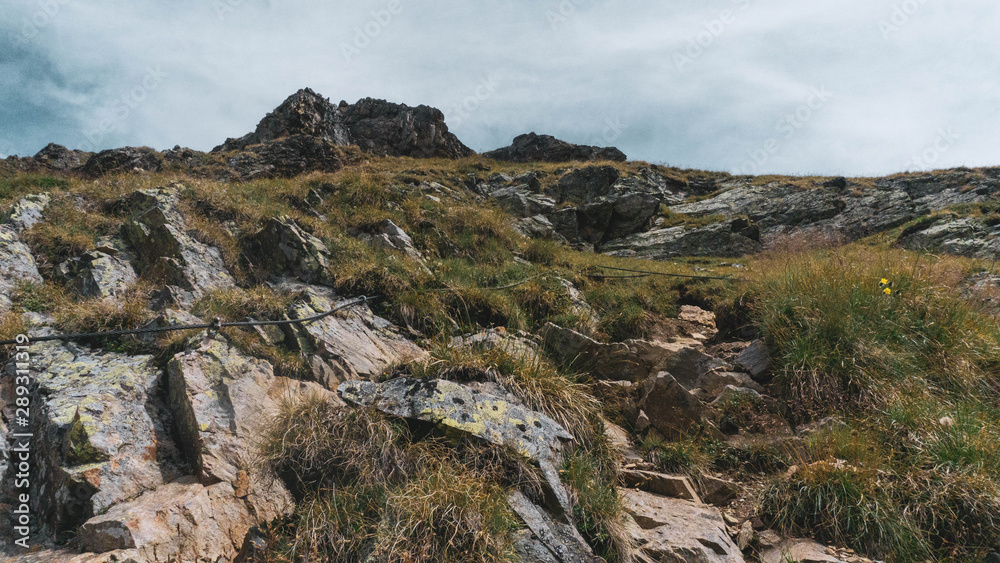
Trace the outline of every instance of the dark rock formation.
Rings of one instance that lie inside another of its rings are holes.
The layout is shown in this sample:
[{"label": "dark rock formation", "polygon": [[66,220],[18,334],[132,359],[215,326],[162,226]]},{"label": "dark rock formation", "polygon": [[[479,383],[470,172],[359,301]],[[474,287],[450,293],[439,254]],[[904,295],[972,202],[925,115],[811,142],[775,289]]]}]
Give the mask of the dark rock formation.
[{"label": "dark rock formation", "polygon": [[125,147],[101,151],[90,158],[82,168],[83,173],[92,176],[99,176],[111,173],[122,172],[149,171],[159,171],[163,163],[163,157],[156,151],[147,147]]},{"label": "dark rock formation", "polygon": [[513,162],[558,162],[581,161],[623,161],[627,159],[626,155],[616,148],[612,147],[601,147],[571,144],[548,135],[537,135],[533,132],[515,137],[510,146],[483,153],[485,157],[497,160]]},{"label": "dark rock formation", "polygon": [[63,146],[51,142],[32,157],[38,165],[54,170],[67,170],[80,167],[83,162],[83,157],[87,154],[78,150],[70,150]]},{"label": "dark rock formation", "polygon": [[302,136],[324,140],[335,146],[356,145],[372,154],[394,156],[459,158],[475,154],[449,132],[441,111],[424,105],[413,107],[365,97],[354,105],[344,102],[336,106],[327,99],[307,88],[297,92],[261,120],[254,132],[237,139],[229,139],[222,145],[215,148],[213,152],[237,150],[287,137]]}]

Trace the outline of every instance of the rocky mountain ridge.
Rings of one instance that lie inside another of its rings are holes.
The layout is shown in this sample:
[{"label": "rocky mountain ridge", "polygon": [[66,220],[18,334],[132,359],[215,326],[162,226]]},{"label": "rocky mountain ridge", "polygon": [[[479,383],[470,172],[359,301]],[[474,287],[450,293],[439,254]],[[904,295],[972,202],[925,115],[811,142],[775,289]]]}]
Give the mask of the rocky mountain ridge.
[{"label": "rocky mountain ridge", "polygon": [[[61,306],[94,306],[98,316],[137,315],[133,328],[209,323],[220,308],[240,321],[274,320],[283,324],[190,332],[163,339],[52,341],[32,346],[29,429],[39,440],[28,503],[20,502],[15,482],[17,363],[6,363],[0,385],[0,506],[27,505],[34,517],[31,539],[52,549],[31,553],[16,550],[17,521],[0,520],[0,545],[13,562],[266,562],[281,545],[272,537],[312,501],[287,467],[260,461],[259,441],[290,401],[335,412],[334,421],[379,413],[457,458],[475,447],[501,448],[505,465],[523,473],[500,502],[512,515],[512,556],[534,563],[593,561],[806,561],[860,563],[867,558],[776,530],[753,509],[753,489],[763,477],[719,469],[685,475],[664,461],[657,444],[685,441],[693,430],[731,458],[750,458],[784,479],[845,469],[840,460],[809,460],[809,436],[845,425],[839,418],[801,419],[775,386],[768,343],[730,308],[725,319],[693,303],[709,301],[705,289],[651,284],[635,292],[691,291],[671,314],[641,309],[642,334],[606,332],[621,279],[583,292],[603,275],[587,273],[602,260],[637,258],[665,262],[700,255],[711,268],[734,266],[718,259],[748,256],[795,236],[842,243],[885,232],[902,247],[995,259],[1000,168],[964,169],[875,179],[742,177],[629,162],[610,149],[571,146],[543,136],[521,137],[497,161],[471,155],[445,127],[440,112],[368,100],[336,106],[304,89],[262,120],[256,131],[206,152],[125,148],[90,155],[51,145],[32,158],[7,160],[4,190],[22,190],[0,213],[0,314],[5,326],[42,336],[68,331]],[[581,473],[611,475],[602,486],[621,504],[610,528],[596,528],[571,461],[590,442],[610,445],[606,468],[588,467]],[[532,325],[484,295],[500,288],[542,311]],[[363,303],[306,323],[359,294],[384,293],[389,304]],[[101,236],[46,232],[64,222],[102,224]],[[427,304],[453,307],[439,326],[421,317]],[[374,530],[392,529],[400,514],[377,514]],[[574,262],[560,262],[550,246],[575,248]],[[292,177],[286,184],[210,181]],[[446,276],[472,269],[472,288]],[[371,561],[417,555],[371,551]],[[348,271],[367,259],[374,263],[363,275]],[[115,196],[95,192],[90,185],[123,190]],[[324,463],[350,465],[343,455],[323,458]],[[332,174],[358,164],[359,174]],[[397,168],[369,166],[382,158]],[[394,443],[375,449],[388,458]],[[440,158],[427,165],[407,158]]]}]

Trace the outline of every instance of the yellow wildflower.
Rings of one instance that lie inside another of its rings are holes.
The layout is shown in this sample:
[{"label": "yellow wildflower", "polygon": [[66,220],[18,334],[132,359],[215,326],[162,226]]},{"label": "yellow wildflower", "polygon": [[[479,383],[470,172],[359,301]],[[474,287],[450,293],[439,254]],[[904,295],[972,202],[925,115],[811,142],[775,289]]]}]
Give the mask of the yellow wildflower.
[{"label": "yellow wildflower", "polygon": [[887,287],[883,289],[883,293],[887,295],[891,295],[892,291],[892,289],[888,287]]}]

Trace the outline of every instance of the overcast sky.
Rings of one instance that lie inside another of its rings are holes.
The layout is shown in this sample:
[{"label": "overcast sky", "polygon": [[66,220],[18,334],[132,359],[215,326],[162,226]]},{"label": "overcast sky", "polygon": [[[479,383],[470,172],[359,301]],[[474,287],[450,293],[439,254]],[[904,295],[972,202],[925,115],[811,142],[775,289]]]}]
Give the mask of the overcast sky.
[{"label": "overcast sky", "polygon": [[618,146],[632,159],[685,167],[748,173],[875,175],[900,171],[960,166],[1000,165],[1000,4],[994,0],[837,0],[833,1],[761,0],[610,1],[606,0],[351,0],[173,0],[166,2],[123,0],[2,0],[0,7],[0,154],[32,155],[49,142],[91,150],[138,144],[164,149],[179,145],[204,150],[252,130],[261,118],[296,90],[307,86],[337,102],[371,96],[412,105],[425,104],[441,108],[452,131],[473,150],[484,151],[506,145],[518,134],[533,131],[580,143]]}]

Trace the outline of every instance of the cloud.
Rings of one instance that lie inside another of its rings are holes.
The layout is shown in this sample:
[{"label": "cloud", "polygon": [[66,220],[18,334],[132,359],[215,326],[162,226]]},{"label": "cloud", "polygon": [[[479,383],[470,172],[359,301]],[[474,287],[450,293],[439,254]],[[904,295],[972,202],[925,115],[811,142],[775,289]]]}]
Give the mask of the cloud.
[{"label": "cloud", "polygon": [[[953,130],[955,138],[930,164],[935,167],[996,164],[1000,157],[1000,130],[997,126],[1000,40],[991,32],[1000,22],[1000,8],[988,0],[946,4],[940,0],[846,0],[835,3],[807,3],[790,0],[689,0],[666,3],[618,3],[605,0],[530,0],[419,3],[413,0],[336,1],[192,0],[153,4],[106,0],[16,0],[0,5],[0,96],[0,153],[32,154],[50,141],[83,148],[147,145],[162,149],[178,144],[204,150],[252,130],[262,116],[299,88],[309,86],[338,102],[371,96],[414,105],[424,103],[443,109],[454,132],[473,149],[484,151],[508,144],[514,136],[532,130],[575,142],[616,145],[634,159],[719,170],[753,170],[763,173],[884,174],[927,163],[913,160],[934,147],[941,130]],[[788,121],[820,87],[833,95],[788,135]]]}]

